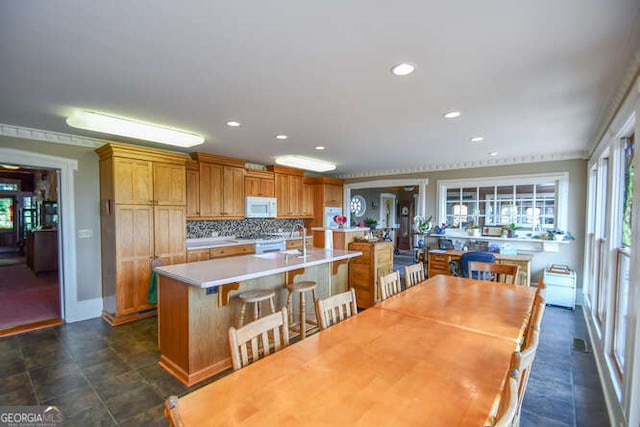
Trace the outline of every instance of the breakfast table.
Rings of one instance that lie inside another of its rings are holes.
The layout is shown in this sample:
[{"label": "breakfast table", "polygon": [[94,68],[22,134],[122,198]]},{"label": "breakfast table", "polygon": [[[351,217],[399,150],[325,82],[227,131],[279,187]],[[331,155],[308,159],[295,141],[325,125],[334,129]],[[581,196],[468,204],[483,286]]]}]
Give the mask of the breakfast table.
[{"label": "breakfast table", "polygon": [[241,425],[245,426],[356,425],[376,425],[483,426],[495,408],[507,374],[511,357],[527,324],[535,295],[535,288],[531,288],[437,275],[375,306],[182,397],[178,400],[178,410],[186,426]]}]

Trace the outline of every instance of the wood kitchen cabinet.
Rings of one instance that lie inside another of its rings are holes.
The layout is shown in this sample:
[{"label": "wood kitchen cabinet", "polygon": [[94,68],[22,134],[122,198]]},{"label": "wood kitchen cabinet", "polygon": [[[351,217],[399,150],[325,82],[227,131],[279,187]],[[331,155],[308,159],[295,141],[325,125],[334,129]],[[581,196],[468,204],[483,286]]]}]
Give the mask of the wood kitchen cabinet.
[{"label": "wood kitchen cabinet", "polygon": [[353,288],[356,294],[357,306],[363,308],[367,308],[373,306],[378,299],[377,294],[377,284],[379,272],[390,272],[393,268],[393,247],[392,242],[386,241],[371,242],[352,242],[348,244],[348,249],[352,251],[361,251],[364,255],[352,259],[349,270],[349,287]]},{"label": "wood kitchen cabinet", "polygon": [[103,318],[113,326],[155,315],[155,305],[147,302],[152,260],[158,258],[165,265],[185,262],[186,216],[186,155],[117,144],[106,144],[96,150],[100,160],[100,182]]},{"label": "wood kitchen cabinet", "polygon": [[299,218],[303,217],[303,170],[276,165],[272,165],[267,168],[274,173],[275,181],[275,193],[277,200],[277,218]]},{"label": "wood kitchen cabinet", "polygon": [[313,218],[314,214],[314,186],[312,182],[309,178],[304,178],[303,183],[302,211],[303,216],[306,218]]},{"label": "wood kitchen cabinet", "polygon": [[199,219],[244,219],[244,199],[245,177],[244,160],[212,155],[204,153],[191,153],[192,158],[199,162]]},{"label": "wood kitchen cabinet", "polygon": [[189,159],[186,166],[186,215],[188,219],[192,218],[196,218],[200,216],[199,208],[200,204],[199,196],[200,192],[199,183],[199,166],[198,162]]},{"label": "wood kitchen cabinet", "polygon": [[252,244],[233,245],[217,247],[213,248],[201,249],[187,251],[187,262],[193,262],[204,261],[217,258],[221,258],[240,255],[246,255],[255,253],[255,244],[251,243]]},{"label": "wood kitchen cabinet", "polygon": [[313,194],[313,220],[311,224],[312,227],[324,227],[324,211],[325,207],[338,207],[343,208],[343,187],[344,181],[340,179],[321,177],[313,177],[312,181],[314,185]]},{"label": "wood kitchen cabinet", "polygon": [[244,181],[245,183],[245,196],[258,197],[275,197],[275,180],[273,172],[257,170],[246,170]]}]

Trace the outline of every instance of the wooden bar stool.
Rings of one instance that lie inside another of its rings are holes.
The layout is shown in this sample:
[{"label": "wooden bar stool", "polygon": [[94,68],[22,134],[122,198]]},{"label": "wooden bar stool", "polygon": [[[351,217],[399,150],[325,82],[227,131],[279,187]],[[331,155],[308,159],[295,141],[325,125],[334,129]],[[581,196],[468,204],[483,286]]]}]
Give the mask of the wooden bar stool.
[{"label": "wooden bar stool", "polygon": [[[315,302],[317,299],[316,291],[317,283],[314,281],[302,281],[300,282],[292,283],[285,285],[288,291],[287,308],[289,315],[289,329],[295,332],[299,332],[301,339],[302,340],[306,338],[307,324],[317,326],[318,322],[311,320],[307,320],[306,315],[306,305],[305,296],[310,291],[313,299],[311,306],[315,308]],[[294,294],[298,294],[299,298],[299,322],[296,327],[293,322],[293,298]]]},{"label": "wooden bar stool", "polygon": [[267,289],[256,289],[244,292],[237,296],[242,303],[239,322],[239,327],[243,326],[245,318],[247,304],[253,304],[253,320],[260,318],[261,308],[260,306],[262,301],[269,300],[270,309],[272,314],[276,312],[275,305],[275,291]]}]

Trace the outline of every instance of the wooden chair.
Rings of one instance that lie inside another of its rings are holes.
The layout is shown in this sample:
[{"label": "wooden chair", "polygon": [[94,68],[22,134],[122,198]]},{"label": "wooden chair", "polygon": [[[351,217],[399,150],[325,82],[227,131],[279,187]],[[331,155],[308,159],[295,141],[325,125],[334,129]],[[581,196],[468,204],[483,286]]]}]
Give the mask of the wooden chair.
[{"label": "wooden chair", "polygon": [[516,284],[519,273],[519,266],[515,265],[500,264],[472,261],[468,262],[469,273],[469,277],[475,277],[474,273],[478,274],[476,279],[481,280],[505,283],[512,284]]},{"label": "wooden chair", "polygon": [[391,296],[395,295],[401,291],[399,270],[398,272],[397,270],[390,273],[380,277],[379,282],[380,293],[380,297],[381,301],[385,300]]},{"label": "wooden chair", "polygon": [[405,284],[406,288],[408,288],[416,285],[416,284],[425,280],[425,276],[423,263],[416,263],[416,264],[405,266]]},{"label": "wooden chair", "polygon": [[497,412],[495,416],[491,425],[498,427],[503,427],[512,426],[517,413],[518,405],[518,385],[521,375],[517,370],[511,369],[502,393],[500,399]]},{"label": "wooden chair", "polygon": [[546,298],[546,285],[543,280],[544,279],[540,279],[538,282],[537,289],[537,294],[543,297],[544,298]]},{"label": "wooden chair", "polygon": [[240,328],[230,327],[228,333],[233,369],[238,370],[259,359],[268,355],[273,351],[277,351],[289,345],[289,333],[287,312],[287,308],[282,308],[282,310],[249,323]]},{"label": "wooden chair", "polygon": [[317,299],[316,304],[317,318],[319,319],[320,327],[323,330],[357,313],[356,296],[353,288],[348,291],[328,297],[324,299]]},{"label": "wooden chair", "polygon": [[164,406],[164,415],[167,419],[170,427],[184,427],[184,424],[179,413],[178,402],[178,397],[174,395],[168,397],[165,401]]},{"label": "wooden chair", "polygon": [[374,288],[375,293],[374,300],[375,301],[382,300],[382,298],[380,294],[380,281],[381,277],[389,274],[393,271],[393,267],[390,263],[390,265],[377,268],[376,275],[376,280]]},{"label": "wooden chair", "polygon": [[531,316],[528,323],[526,332],[522,344],[522,348],[530,347],[530,343],[533,341],[532,335],[535,330],[541,331],[541,324],[544,311],[546,307],[546,303],[544,298],[538,293],[534,300],[534,304],[532,310]]},{"label": "wooden chair", "polygon": [[523,350],[514,352],[511,361],[511,369],[517,369],[520,373],[520,379],[517,392],[517,409],[513,424],[517,426],[519,423],[521,408],[531,369],[538,348],[540,329],[534,328],[531,335],[531,339],[528,344]]}]

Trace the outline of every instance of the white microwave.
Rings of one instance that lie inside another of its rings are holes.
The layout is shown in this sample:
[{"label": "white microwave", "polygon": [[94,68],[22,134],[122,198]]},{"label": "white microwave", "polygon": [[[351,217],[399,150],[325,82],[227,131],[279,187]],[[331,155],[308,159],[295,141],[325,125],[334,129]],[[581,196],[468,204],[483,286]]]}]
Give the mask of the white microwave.
[{"label": "white microwave", "polygon": [[277,215],[277,199],[269,197],[245,197],[245,218],[275,218]]}]

